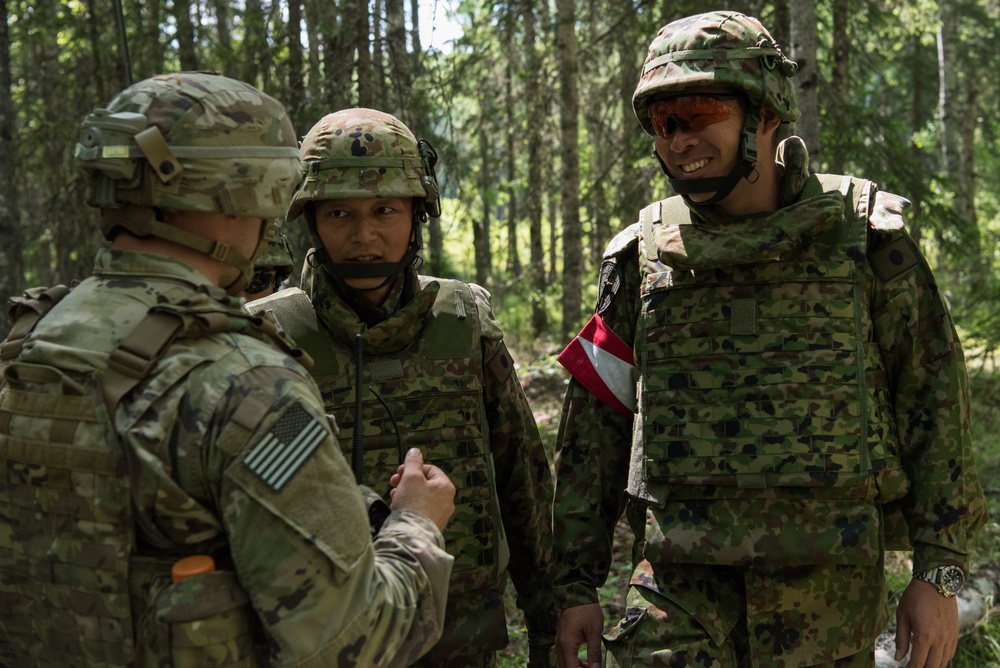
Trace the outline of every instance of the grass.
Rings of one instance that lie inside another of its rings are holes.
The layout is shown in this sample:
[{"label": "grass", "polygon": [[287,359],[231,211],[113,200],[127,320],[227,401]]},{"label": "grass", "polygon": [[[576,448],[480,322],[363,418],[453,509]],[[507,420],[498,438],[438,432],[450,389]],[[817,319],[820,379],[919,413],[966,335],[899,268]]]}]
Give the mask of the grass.
[{"label": "grass", "polygon": [[[971,548],[972,573],[988,566],[1000,571],[1000,370],[985,370],[973,360],[971,373],[973,438],[979,475],[986,493],[991,520],[978,534]],[[516,357],[523,365],[519,372],[523,380],[543,438],[551,455],[558,423],[564,376],[550,355],[542,356],[536,364],[523,364],[529,357],[519,357],[514,350]],[[1000,668],[1000,606],[995,605],[980,624],[962,637],[950,668]],[[608,626],[616,623],[623,613],[622,605],[629,575],[628,532],[622,525],[616,538],[616,557],[607,583],[598,592]],[[508,611],[509,646],[498,657],[498,667],[503,668],[520,668],[527,664],[527,639],[520,611],[514,607],[514,588],[508,584],[505,600]],[[886,575],[890,590],[897,601],[910,579],[911,562],[907,553],[888,553]]]}]

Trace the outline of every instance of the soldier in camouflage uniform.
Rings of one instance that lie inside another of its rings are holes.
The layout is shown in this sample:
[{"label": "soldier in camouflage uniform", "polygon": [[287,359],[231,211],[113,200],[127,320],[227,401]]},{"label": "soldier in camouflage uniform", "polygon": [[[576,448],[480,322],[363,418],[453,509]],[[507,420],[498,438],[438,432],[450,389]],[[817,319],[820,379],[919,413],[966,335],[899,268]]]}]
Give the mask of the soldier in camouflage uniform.
[{"label": "soldier in camouflage uniform", "polygon": [[261,255],[254,263],[254,274],[246,288],[240,292],[240,296],[250,301],[270,295],[286,286],[282,285],[290,278],[294,268],[294,260],[289,241],[278,226],[276,230],[274,239],[269,242]]},{"label": "soldier in camouflage uniform", "polygon": [[442,467],[456,483],[456,514],[445,531],[446,547],[456,558],[450,586],[446,626],[441,642],[418,663],[424,666],[478,667],[495,665],[495,652],[508,644],[502,597],[508,573],[513,580],[528,628],[531,666],[546,666],[553,658],[555,616],[549,582],[551,558],[551,474],[537,429],[485,291],[479,286],[417,274],[414,263],[421,245],[421,226],[428,216],[441,215],[433,149],[392,115],[369,109],[347,109],[325,116],[305,136],[301,149],[307,175],[286,216],[289,222],[300,219],[308,226],[315,248],[308,253],[302,290],[288,290],[247,306],[253,311],[270,311],[284,329],[318,361],[313,371],[329,412],[337,419],[342,445],[355,459],[358,480],[375,488],[398,464],[400,453],[416,444],[426,449],[428,460]]},{"label": "soldier in camouflage uniform", "polygon": [[[75,288],[34,289],[13,300],[14,329],[0,348],[0,664],[7,666],[402,666],[431,647],[442,629],[451,563],[441,532],[453,511],[454,488],[439,468],[424,466],[419,450],[408,453],[405,466],[393,479],[392,509],[373,542],[366,505],[336,442],[315,384],[270,324],[243,311],[234,295],[248,283],[254,259],[273,234],[273,219],[284,211],[302,170],[295,135],[282,105],[250,86],[215,74],[184,73],[158,76],[134,85],[85,118],[75,157],[90,182],[89,201],[102,209],[102,230],[112,247],[98,253],[94,274]],[[197,556],[203,567],[181,569]]]},{"label": "soldier in camouflage uniform", "polygon": [[615,522],[624,511],[636,536],[625,614],[604,639],[607,665],[727,667],[872,666],[874,640],[888,621],[883,551],[912,544],[914,576],[896,610],[898,655],[912,649],[911,667],[942,668],[955,651],[958,625],[955,594],[968,568],[967,546],[987,515],[971,452],[966,368],[955,329],[926,262],[901,222],[905,199],[880,191],[863,179],[811,173],[804,143],[784,130],[799,116],[790,79],[796,69],[757,20],[734,12],[712,12],[667,24],[653,40],[632,103],[645,132],[655,136],[655,152],[677,196],[650,205],[605,250],[596,315],[560,357],[573,376],[565,401],[556,457],[557,600],[563,607],[556,646],[563,664],[575,666],[581,644],[591,665],[598,662],[603,621],[596,591],[608,574]]}]

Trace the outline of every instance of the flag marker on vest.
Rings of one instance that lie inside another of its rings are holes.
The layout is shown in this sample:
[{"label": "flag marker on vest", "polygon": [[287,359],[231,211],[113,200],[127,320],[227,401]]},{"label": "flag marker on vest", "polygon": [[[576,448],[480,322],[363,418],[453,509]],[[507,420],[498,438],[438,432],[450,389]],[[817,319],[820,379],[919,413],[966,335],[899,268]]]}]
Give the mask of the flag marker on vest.
[{"label": "flag marker on vest", "polygon": [[581,385],[597,398],[617,412],[626,415],[634,414],[637,406],[636,389],[638,370],[633,362],[634,356],[631,347],[606,326],[599,314],[595,314],[579,333],[556,358]]}]

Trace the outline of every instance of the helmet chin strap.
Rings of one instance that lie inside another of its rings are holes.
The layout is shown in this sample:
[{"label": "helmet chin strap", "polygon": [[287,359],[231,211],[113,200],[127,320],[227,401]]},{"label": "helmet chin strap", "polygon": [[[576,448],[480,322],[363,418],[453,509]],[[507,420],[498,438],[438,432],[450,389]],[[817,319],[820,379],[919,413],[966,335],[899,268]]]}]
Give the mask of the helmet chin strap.
[{"label": "helmet chin strap", "polygon": [[264,220],[256,248],[249,258],[245,257],[234,248],[220,241],[192,233],[159,221],[155,208],[140,206],[125,206],[123,207],[102,209],[102,229],[107,237],[115,228],[122,228],[138,238],[156,237],[202,253],[238,270],[240,275],[230,283],[221,287],[231,296],[235,296],[249,284],[254,272],[254,261],[263,254],[270,242],[276,239],[277,228],[274,220]]},{"label": "helmet chin strap", "polygon": [[[414,265],[422,245],[420,225],[427,217],[423,207],[415,202],[409,245],[405,254],[399,262],[365,263],[336,263],[332,262],[316,231],[314,210],[307,206],[306,216],[314,247],[315,260],[340,288],[350,291],[361,292],[376,291],[394,283],[405,268]],[[367,288],[359,288],[347,285],[346,280],[353,279],[379,278],[385,276],[384,280],[376,286]]]},{"label": "helmet chin strap", "polygon": [[[679,179],[674,177],[663,160],[655,150],[653,152],[675,193],[680,194],[690,205],[703,206],[715,204],[725,199],[742,179],[750,175],[756,167],[757,158],[756,135],[761,118],[758,110],[751,105],[746,115],[738,149],[739,160],[727,176],[695,179]],[[715,193],[710,199],[700,202],[695,202],[688,196],[692,193]]]}]

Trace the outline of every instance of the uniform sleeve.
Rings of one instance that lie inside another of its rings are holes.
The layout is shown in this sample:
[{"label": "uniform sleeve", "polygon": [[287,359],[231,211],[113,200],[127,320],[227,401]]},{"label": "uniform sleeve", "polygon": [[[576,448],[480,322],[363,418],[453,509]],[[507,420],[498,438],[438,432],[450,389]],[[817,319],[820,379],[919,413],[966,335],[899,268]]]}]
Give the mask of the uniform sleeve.
[{"label": "uniform sleeve", "polygon": [[550,463],[540,438],[536,422],[520,383],[513,361],[502,339],[502,333],[493,318],[483,292],[475,291],[478,311],[483,322],[484,397],[491,449],[496,473],[497,491],[503,526],[510,550],[510,558],[507,569],[517,592],[517,606],[528,615],[541,615],[555,607],[551,591],[552,545],[551,508],[552,496],[552,479]]},{"label": "uniform sleeve", "polygon": [[[443,549],[443,537],[430,520],[410,511],[392,512],[373,544],[364,502],[320,404],[318,392],[310,379],[288,368],[258,367],[236,378],[217,413],[221,425],[209,467],[222,469],[217,503],[229,540],[235,569],[269,637],[272,663],[277,666],[406,665],[429,649],[441,634],[452,559]],[[235,424],[247,427],[243,440]]]},{"label": "uniform sleeve", "polygon": [[[624,508],[633,418],[619,413],[598,399],[574,379],[570,383],[565,397],[555,452],[555,492],[553,509],[556,569],[554,592],[560,608],[597,602],[597,590],[606,580],[611,563],[614,528]],[[634,243],[629,249],[606,260],[601,271],[598,311],[607,327],[630,346],[634,343],[639,275]]]},{"label": "uniform sleeve", "polygon": [[902,506],[914,548],[914,571],[922,571],[950,563],[968,570],[968,544],[987,518],[985,501],[974,462],[970,431],[970,398],[964,356],[951,316],[931,273],[914,240],[903,230],[875,233],[870,254],[873,277],[873,310],[874,334],[886,366],[904,468],[912,484]]}]

